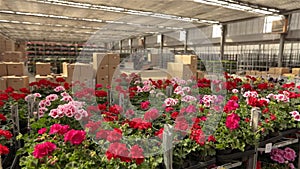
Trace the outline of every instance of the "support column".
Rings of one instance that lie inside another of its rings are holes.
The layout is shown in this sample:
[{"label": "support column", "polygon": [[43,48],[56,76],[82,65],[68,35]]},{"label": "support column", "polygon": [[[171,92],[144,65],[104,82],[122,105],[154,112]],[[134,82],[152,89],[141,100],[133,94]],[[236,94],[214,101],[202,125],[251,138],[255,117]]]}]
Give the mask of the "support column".
[{"label": "support column", "polygon": [[[284,50],[285,39],[287,34],[287,32],[290,30],[287,30],[286,33],[282,33],[280,36],[279,52],[278,57],[278,67],[282,67],[282,62]],[[289,22],[285,24],[290,24],[290,18],[292,18],[288,16],[290,15],[285,15],[285,17],[288,21]],[[288,28],[289,29],[289,25]]]},{"label": "support column", "polygon": [[132,48],[132,39],[130,38],[128,42],[129,43],[129,47],[130,53],[131,55],[133,53]]},{"label": "support column", "polygon": [[184,46],[184,51],[185,55],[187,53],[187,49],[188,43],[187,45],[188,41],[188,30],[186,30],[185,33]]},{"label": "support column", "polygon": [[282,63],[284,48],[285,39],[286,35],[285,34],[281,34],[280,37],[279,53],[278,56],[278,67],[282,67]]},{"label": "support column", "polygon": [[222,33],[220,43],[220,55],[222,61],[224,58],[224,48],[226,41],[227,29],[227,25],[222,25],[221,29]]},{"label": "support column", "polygon": [[119,43],[119,49],[120,51],[118,52],[122,53],[122,40],[120,40]]}]

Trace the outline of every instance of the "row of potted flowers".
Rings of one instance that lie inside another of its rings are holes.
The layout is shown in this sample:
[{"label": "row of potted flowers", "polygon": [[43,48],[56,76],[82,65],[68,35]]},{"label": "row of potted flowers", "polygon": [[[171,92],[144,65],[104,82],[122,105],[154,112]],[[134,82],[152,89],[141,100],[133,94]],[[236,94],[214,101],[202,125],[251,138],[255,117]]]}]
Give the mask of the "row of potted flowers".
[{"label": "row of potted flowers", "polygon": [[[187,81],[179,79],[153,81],[151,79],[144,81],[136,74],[127,75],[123,73],[112,86],[103,86],[99,83],[95,89],[79,83],[70,85],[62,79],[57,79],[57,83],[52,83],[44,80],[31,84],[31,92],[23,90],[21,94],[15,92],[10,88],[4,92],[0,96],[4,100],[2,106],[3,110],[7,110],[12,103],[18,102],[21,122],[26,120],[26,101],[30,97],[39,102],[38,112],[34,112],[39,118],[31,124],[31,131],[22,131],[18,138],[24,143],[17,153],[21,157],[19,166],[29,168],[60,168],[64,166],[71,168],[156,168],[163,166],[163,154],[169,146],[166,142],[172,142],[173,162],[174,168],[183,168],[193,165],[197,162],[207,160],[224,150],[245,152],[266,139],[273,133],[293,128],[299,128],[300,117],[299,112],[300,95],[298,91],[300,87],[293,83],[279,84],[248,76],[242,78],[226,74],[218,80],[200,79]],[[250,126],[251,118],[250,110],[255,107],[261,109],[261,116],[258,126],[258,130],[254,132]],[[171,136],[167,136],[166,125],[171,129]]]}]

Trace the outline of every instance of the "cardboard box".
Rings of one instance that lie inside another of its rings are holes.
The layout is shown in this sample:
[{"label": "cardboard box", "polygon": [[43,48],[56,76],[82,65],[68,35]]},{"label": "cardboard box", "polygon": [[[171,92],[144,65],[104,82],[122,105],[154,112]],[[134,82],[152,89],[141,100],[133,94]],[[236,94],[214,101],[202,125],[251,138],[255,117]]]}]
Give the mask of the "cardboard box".
[{"label": "cardboard box", "polygon": [[7,65],[5,63],[1,62],[0,63],[0,76],[7,76],[8,75],[7,72]]},{"label": "cardboard box", "polygon": [[93,53],[93,66],[94,70],[97,70],[100,65],[108,65],[109,63],[109,56],[105,53]]},{"label": "cardboard box", "polygon": [[98,84],[102,84],[104,86],[108,85],[109,84],[110,84],[108,75],[105,76],[101,75],[97,75],[96,78],[96,83]]},{"label": "cardboard box", "polygon": [[201,79],[204,78],[204,74],[205,75],[203,71],[197,71],[197,79]]},{"label": "cardboard box", "polygon": [[283,74],[282,76],[290,78],[295,78],[296,75],[291,73],[286,73],[288,74]]},{"label": "cardboard box", "polygon": [[96,71],[96,74],[99,75],[108,76],[109,74],[109,65],[100,65]]},{"label": "cardboard box", "polygon": [[4,62],[20,62],[24,61],[24,59],[22,55],[22,52],[16,51],[5,51],[1,56],[0,60]]},{"label": "cardboard box", "polygon": [[8,39],[6,40],[5,41],[5,45],[6,51],[15,51],[15,42],[12,40]]},{"label": "cardboard box", "polygon": [[55,82],[55,80],[53,76],[51,75],[44,76],[36,75],[35,78],[37,82],[43,79],[53,82]]},{"label": "cardboard box", "polygon": [[181,63],[168,62],[167,65],[167,71],[171,73],[173,72],[177,72],[175,71],[179,72],[183,72],[184,66],[184,65],[185,64]]},{"label": "cardboard box", "polygon": [[113,77],[115,72],[118,68],[118,65],[108,65],[108,74],[109,78]]},{"label": "cardboard box", "polygon": [[281,75],[290,73],[290,69],[289,68],[279,67],[280,68],[276,68],[276,70],[275,74]]},{"label": "cardboard box", "polygon": [[24,71],[25,67],[23,62],[22,62],[5,62],[5,63],[7,66],[7,75],[10,76],[24,76],[25,72],[24,74],[25,70]]},{"label": "cardboard box", "polygon": [[297,75],[295,76],[299,76],[300,74],[300,68],[292,68],[292,74]]},{"label": "cardboard box", "polygon": [[197,65],[197,63],[198,57],[195,55],[175,55],[175,62],[180,63],[192,65]]},{"label": "cardboard box", "polygon": [[109,59],[108,64],[111,65],[119,65],[120,63],[120,55],[118,54],[114,54],[111,53],[107,54]]},{"label": "cardboard box", "polygon": [[0,90],[2,91],[7,89],[7,79],[2,77],[0,77]]},{"label": "cardboard box", "polygon": [[51,64],[49,63],[45,63],[37,62],[36,65],[36,75],[46,76],[51,74]]},{"label": "cardboard box", "polygon": [[92,64],[74,63],[73,64],[63,63],[63,71],[62,75],[66,77],[67,77],[66,80],[68,83],[78,81],[82,82],[86,81],[90,81],[95,78],[94,75],[94,71],[92,65]]},{"label": "cardboard box", "polygon": [[29,88],[29,77],[27,76],[6,76],[2,77],[7,79],[7,87],[11,87],[15,89],[15,90],[19,90],[21,88]]},{"label": "cardboard box", "polygon": [[270,67],[268,72],[270,73],[268,74],[275,74],[276,73],[276,69],[278,68],[275,67]]}]

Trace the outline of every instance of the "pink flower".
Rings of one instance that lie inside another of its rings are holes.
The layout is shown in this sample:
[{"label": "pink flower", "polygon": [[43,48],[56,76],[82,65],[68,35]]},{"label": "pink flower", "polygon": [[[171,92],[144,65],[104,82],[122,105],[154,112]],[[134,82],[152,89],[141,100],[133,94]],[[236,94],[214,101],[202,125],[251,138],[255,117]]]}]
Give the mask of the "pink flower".
[{"label": "pink flower", "polygon": [[233,130],[239,128],[239,124],[240,118],[237,114],[233,113],[227,116],[225,124],[227,128],[230,128],[228,129]]},{"label": "pink flower", "polygon": [[296,152],[292,149],[288,147],[287,146],[284,150],[284,156],[283,157],[287,160],[293,162],[295,160],[296,156]]},{"label": "pink flower", "polygon": [[159,113],[158,110],[154,108],[155,109],[152,109],[148,111],[144,114],[144,120],[149,121],[157,119],[159,117]]},{"label": "pink flower", "polygon": [[60,117],[60,114],[63,114],[60,110],[56,109],[52,109],[49,114],[52,118],[56,118]]},{"label": "pink flower", "polygon": [[65,91],[65,88],[63,86],[59,86],[55,88],[54,91],[56,92]]},{"label": "pink flower", "polygon": [[51,94],[47,96],[46,99],[48,101],[54,101],[58,99],[58,96],[55,94]]},{"label": "pink flower", "polygon": [[232,93],[236,94],[237,93],[239,92],[238,89],[232,89]]},{"label": "pink flower", "polygon": [[150,102],[148,101],[144,101],[146,102],[141,102],[141,106],[140,104],[142,110],[147,110],[149,108]]},{"label": "pink flower", "polygon": [[237,109],[239,106],[237,102],[232,100],[229,100],[225,106],[224,108],[224,112],[229,113]]},{"label": "pink flower", "polygon": [[140,165],[139,164],[143,163],[144,160],[143,149],[137,145],[135,145],[131,147],[130,152],[130,157],[134,159],[136,163],[136,164]]},{"label": "pink flower", "polygon": [[33,155],[35,158],[39,158],[39,159],[51,154],[56,148],[56,145],[54,143],[48,142],[43,142],[45,143],[37,144],[34,148]]},{"label": "pink flower", "polygon": [[184,110],[188,113],[195,113],[197,111],[195,106],[194,105],[190,105]]},{"label": "pink flower", "polygon": [[167,107],[176,105],[178,103],[178,99],[168,98],[164,101],[164,102]]},{"label": "pink flower", "polygon": [[38,130],[38,134],[42,134],[41,135],[45,133],[47,130],[47,128],[42,128]]},{"label": "pink flower", "polygon": [[49,135],[50,134],[55,134],[57,133],[61,135],[64,135],[69,129],[70,128],[69,125],[54,124],[50,127]]},{"label": "pink flower", "polygon": [[110,142],[114,142],[119,141],[122,139],[122,131],[120,129],[116,128],[114,130],[109,132],[106,139]]},{"label": "pink flower", "polygon": [[86,138],[86,134],[84,130],[77,130],[71,129],[73,130],[69,130],[65,135],[64,140],[65,142],[69,142],[74,145],[78,145],[82,143],[85,139]]}]

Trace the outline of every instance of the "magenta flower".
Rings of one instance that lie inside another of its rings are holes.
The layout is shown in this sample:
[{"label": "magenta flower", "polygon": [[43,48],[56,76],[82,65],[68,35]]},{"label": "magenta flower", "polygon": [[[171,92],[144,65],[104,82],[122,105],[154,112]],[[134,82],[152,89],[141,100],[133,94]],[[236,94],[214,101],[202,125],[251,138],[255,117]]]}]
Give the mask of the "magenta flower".
[{"label": "magenta flower", "polygon": [[45,133],[47,130],[47,128],[42,128],[38,130],[38,134],[42,134],[41,135]]}]

